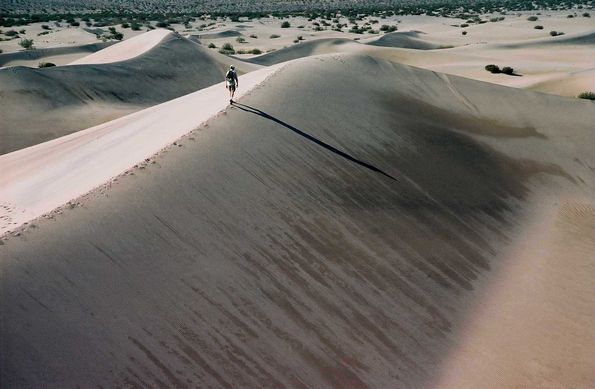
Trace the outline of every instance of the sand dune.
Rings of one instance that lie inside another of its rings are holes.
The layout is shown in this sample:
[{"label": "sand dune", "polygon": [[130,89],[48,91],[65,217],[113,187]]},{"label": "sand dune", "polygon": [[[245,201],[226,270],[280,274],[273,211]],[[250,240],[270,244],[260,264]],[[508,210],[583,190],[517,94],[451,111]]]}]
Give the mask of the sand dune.
[{"label": "sand dune", "polygon": [[171,35],[171,31],[164,29],[156,29],[151,31],[126,40],[109,48],[72,62],[73,65],[80,64],[97,64],[118,62],[127,60],[141,55],[156,47],[167,37]]},{"label": "sand dune", "polygon": [[[471,360],[483,367],[495,366],[499,382],[523,372],[526,386],[588,387],[595,379],[589,357],[595,349],[594,303],[587,275],[569,293],[565,281],[548,284],[535,272],[529,286],[492,281],[515,265],[520,271],[537,267],[550,254],[560,259],[566,238],[541,235],[551,250],[512,255],[515,248],[540,243],[524,234],[544,210],[571,202],[589,214],[595,187],[592,124],[595,120],[595,105],[588,102],[503,87],[396,64],[370,56],[326,55],[291,62],[231,108],[143,168],[123,177],[103,193],[97,192],[51,221],[34,221],[35,227],[4,242],[0,317],[12,318],[2,324],[1,381],[10,387],[92,385],[96,386],[249,387],[422,387],[437,383],[474,382],[441,375],[446,362]],[[497,344],[513,345],[505,330],[486,339],[482,323],[504,318],[515,323],[515,336],[524,340],[522,353],[536,371],[573,371],[569,374],[535,375],[521,365],[506,364],[481,347]],[[530,317],[551,296],[569,296],[583,303],[565,311],[566,322],[541,322],[537,332]],[[566,273],[594,273],[587,237]],[[512,300],[519,285],[528,310],[496,310]],[[589,237],[592,225],[571,223],[556,228]],[[192,103],[190,96],[152,109],[154,115]],[[124,118],[108,131],[128,131],[135,123]],[[55,141],[52,154],[73,152],[66,142]],[[483,291],[492,286],[498,290],[496,302],[483,299]],[[49,188],[44,196],[62,196],[61,188]],[[566,330],[564,338],[540,341]],[[461,328],[477,328],[465,339]],[[572,350],[559,359],[559,347]],[[109,149],[109,141],[96,151]]]},{"label": "sand dune", "polygon": [[374,46],[393,47],[421,50],[427,50],[440,49],[446,47],[444,45],[418,38],[420,34],[413,31],[409,31],[407,32],[396,32],[385,34],[376,40],[366,43]]},{"label": "sand dune", "polygon": [[28,66],[37,67],[39,62],[52,62],[59,66],[73,61],[63,60],[62,58],[82,57],[103,49],[115,43],[113,42],[101,42],[82,45],[61,47],[47,48],[38,49],[9,53],[0,54],[0,66]]},{"label": "sand dune", "polygon": [[[90,64],[40,69],[18,67],[0,69],[0,83],[2,90],[0,97],[0,115],[3,119],[0,125],[0,153],[2,154],[36,144],[111,120],[146,107],[166,101],[221,82],[231,61],[240,66],[240,62],[215,53],[173,33],[151,32],[148,41],[142,41],[143,36],[126,41],[93,54],[83,61]],[[141,53],[141,48],[148,50],[132,59],[111,63],[104,62],[118,61],[129,55],[128,49],[135,54]],[[238,68],[244,72],[259,67],[251,64],[243,64]],[[91,65],[94,60],[101,63]]]},{"label": "sand dune", "polygon": [[358,43],[352,40],[343,38],[329,38],[325,39],[319,39],[311,41],[307,41],[293,46],[245,60],[248,62],[267,66],[309,56],[339,52],[346,48],[344,46],[358,45]]}]

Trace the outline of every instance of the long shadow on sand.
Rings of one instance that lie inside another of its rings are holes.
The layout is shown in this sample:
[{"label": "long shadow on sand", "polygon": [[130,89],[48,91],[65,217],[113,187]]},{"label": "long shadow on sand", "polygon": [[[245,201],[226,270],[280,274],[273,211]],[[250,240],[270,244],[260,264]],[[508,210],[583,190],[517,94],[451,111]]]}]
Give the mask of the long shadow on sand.
[{"label": "long shadow on sand", "polygon": [[297,134],[330,151],[350,161],[368,169],[381,174],[393,180],[397,180],[394,177],[374,166],[366,162],[360,160],[326,143],[309,134],[258,109],[241,103],[234,102],[233,105],[240,110],[260,116],[275,122],[283,126]]}]

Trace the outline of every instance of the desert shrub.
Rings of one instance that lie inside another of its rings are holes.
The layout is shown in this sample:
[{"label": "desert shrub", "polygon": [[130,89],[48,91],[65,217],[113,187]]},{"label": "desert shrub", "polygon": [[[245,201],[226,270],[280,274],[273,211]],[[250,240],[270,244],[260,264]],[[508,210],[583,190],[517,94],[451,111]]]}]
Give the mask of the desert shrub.
[{"label": "desert shrub", "polygon": [[32,39],[22,39],[18,44],[26,50],[33,49],[33,43],[34,43]]},{"label": "desert shrub", "polygon": [[246,40],[242,37],[237,37],[236,40],[236,42],[241,43],[246,43]]},{"label": "desert shrub", "polygon": [[11,30],[7,31],[3,34],[9,37],[13,37],[18,36],[18,32],[14,30]]},{"label": "desert shrub", "polygon": [[235,50],[231,44],[232,43],[224,43],[219,51],[220,53],[229,55],[231,54],[235,54]]},{"label": "desert shrub", "polygon": [[287,21],[285,21],[281,24],[281,28],[288,28],[290,27],[290,23]]},{"label": "desert shrub", "polygon": [[50,26],[49,25],[45,25],[45,24],[40,27],[44,30],[51,30]]},{"label": "desert shrub", "polygon": [[581,93],[576,97],[583,99],[594,100],[595,102],[595,92],[587,91]]},{"label": "desert shrub", "polygon": [[123,28],[129,28],[130,26],[129,24],[125,22],[126,23],[122,23],[121,26]]},{"label": "desert shrub", "polygon": [[494,74],[500,73],[501,72],[500,68],[496,65],[494,64],[490,64],[485,66],[485,70],[490,72]]},{"label": "desert shrub", "polygon": [[135,31],[139,31],[141,28],[140,24],[136,22],[132,22],[130,27],[131,29],[131,30]]},{"label": "desert shrub", "polygon": [[462,31],[462,35],[467,35],[467,31]]},{"label": "desert shrub", "polygon": [[557,36],[564,35],[564,33],[563,32],[559,32],[554,30],[555,31],[550,31],[550,35],[554,37]]},{"label": "desert shrub", "polygon": [[250,38],[256,39],[259,37],[257,35],[253,34],[252,35],[251,33]]},{"label": "desert shrub", "polygon": [[297,37],[297,40],[300,41],[304,40],[303,35],[302,37],[301,35]]},{"label": "desert shrub", "polygon": [[591,16],[589,12],[586,12],[581,15],[584,17],[590,17]]},{"label": "desert shrub", "polygon": [[80,26],[80,22],[76,21],[72,21],[74,22],[70,22],[69,25],[71,26],[76,27]]},{"label": "desert shrub", "polygon": [[165,21],[159,21],[156,23],[156,27],[161,28],[165,28],[169,26],[169,23]]},{"label": "desert shrub", "polygon": [[216,45],[215,44],[211,42],[210,44],[209,42],[208,48],[216,48]]},{"label": "desert shrub", "polygon": [[294,42],[292,43],[299,43],[300,41],[296,39],[292,41]]},{"label": "desert shrub", "polygon": [[534,29],[543,30],[544,27],[541,25],[536,25],[535,24]]},{"label": "desert shrub", "polygon": [[270,35],[270,39],[275,39],[280,37],[280,35],[275,34],[271,34],[273,35]]},{"label": "desert shrub", "polygon": [[496,17],[492,17],[494,18],[490,18],[490,22],[497,22],[500,20]]},{"label": "desert shrub", "polygon": [[465,23],[464,23],[459,26],[462,28],[470,27],[469,26],[469,24]]},{"label": "desert shrub", "polygon": [[41,36],[46,35],[50,33],[49,31],[43,31],[39,33],[38,32],[37,36]]},{"label": "desert shrub", "polygon": [[42,68],[53,67],[57,66],[53,63],[49,62],[41,62],[38,64],[38,68]]},{"label": "desert shrub", "polygon": [[514,69],[512,67],[506,66],[501,69],[502,73],[509,75],[513,75],[514,73]]},{"label": "desert shrub", "polygon": [[571,14],[570,14],[566,16],[568,17],[566,18],[572,18],[575,16]]},{"label": "desert shrub", "polygon": [[238,50],[237,49],[236,54],[247,54],[248,52],[246,50],[242,49]]},{"label": "desert shrub", "polygon": [[531,16],[526,19],[529,21],[537,21],[538,19],[538,17],[536,16]]},{"label": "desert shrub", "polygon": [[259,55],[257,54],[262,54],[262,51],[259,49],[255,48],[251,50],[250,53],[252,54]]},{"label": "desert shrub", "polygon": [[395,26],[383,25],[378,29],[381,31],[388,32],[392,32],[397,30],[397,27]]}]

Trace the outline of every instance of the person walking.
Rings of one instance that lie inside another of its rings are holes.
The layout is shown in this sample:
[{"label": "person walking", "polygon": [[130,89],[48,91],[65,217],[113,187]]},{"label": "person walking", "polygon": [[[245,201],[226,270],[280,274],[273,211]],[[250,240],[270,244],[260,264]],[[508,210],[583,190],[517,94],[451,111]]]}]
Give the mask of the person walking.
[{"label": "person walking", "polygon": [[230,93],[230,104],[233,104],[233,98],[237,87],[239,87],[239,83],[237,73],[236,73],[234,65],[231,65],[230,68],[226,74],[225,78],[226,84],[226,89],[228,89]]}]

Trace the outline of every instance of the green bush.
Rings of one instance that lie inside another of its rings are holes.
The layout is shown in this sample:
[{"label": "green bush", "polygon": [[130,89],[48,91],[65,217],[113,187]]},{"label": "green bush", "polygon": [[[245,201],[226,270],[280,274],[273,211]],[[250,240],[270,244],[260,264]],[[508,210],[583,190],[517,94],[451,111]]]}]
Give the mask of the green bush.
[{"label": "green bush", "polygon": [[541,25],[536,25],[535,24],[534,29],[543,30],[544,27]]},{"label": "green bush", "polygon": [[281,28],[288,28],[290,27],[290,23],[287,21],[285,21],[281,24]]},{"label": "green bush", "polygon": [[123,23],[122,22],[121,27],[125,29],[130,27],[131,26],[127,23]]},{"label": "green bush", "polygon": [[490,64],[485,66],[485,70],[486,70],[494,74],[500,73],[501,71],[499,67],[497,65],[493,64]]},{"label": "green bush", "polygon": [[270,34],[270,39],[273,39],[281,37],[279,36],[281,35],[273,34],[271,36]]},{"label": "green bush", "polygon": [[40,27],[44,30],[51,30],[50,26],[49,25],[45,25],[45,24]]},{"label": "green bush", "polygon": [[141,28],[140,24],[136,22],[132,22],[130,27],[131,29],[131,30],[135,31],[139,31]]},{"label": "green bush", "polygon": [[211,42],[210,44],[209,42],[208,48],[216,48],[216,45],[215,44]]},{"label": "green bush", "polygon": [[595,102],[595,92],[587,91],[581,93],[576,97],[583,99],[594,100]]},{"label": "green bush", "polygon": [[512,67],[506,66],[501,69],[502,73],[509,75],[513,75],[514,73],[514,69]]},{"label": "green bush", "polygon": [[53,63],[49,62],[41,62],[38,64],[38,68],[42,68],[53,67],[57,66]]},{"label": "green bush", "polygon": [[242,37],[237,37],[236,40],[236,42],[241,43],[246,43],[246,40]]},{"label": "green bush", "polygon": [[536,16],[531,16],[526,19],[529,21],[537,21],[538,19],[538,17]]},{"label": "green bush", "polygon": [[169,23],[165,21],[159,21],[156,23],[156,27],[161,28],[165,28],[169,26]]},{"label": "green bush", "polygon": [[20,46],[27,50],[33,49],[33,43],[34,43],[32,39],[22,39],[19,43]]},{"label": "green bush", "polygon": [[563,32],[559,32],[554,30],[555,31],[550,31],[550,35],[554,37],[557,36],[564,35],[564,33]]},{"label": "green bush", "polygon": [[467,35],[467,31],[462,31],[462,35]]},{"label": "green bush", "polygon": [[231,44],[232,43],[224,43],[219,51],[219,53],[225,54],[228,55],[234,54],[236,53],[235,50]]},{"label": "green bush", "polygon": [[3,34],[9,37],[13,37],[18,36],[18,32],[14,30],[11,30],[7,31]]},{"label": "green bush", "polygon": [[262,51],[259,49],[255,48],[251,50],[250,53],[253,54],[257,55],[262,54]]},{"label": "green bush", "polygon": [[252,34],[251,33],[250,38],[255,39],[257,39],[259,37],[254,34]]},{"label": "green bush", "polygon": [[581,15],[584,17],[590,17],[591,16],[589,12],[586,12]]},{"label": "green bush", "polygon": [[464,23],[459,26],[462,28],[470,27],[469,26],[469,24],[465,23]]}]

